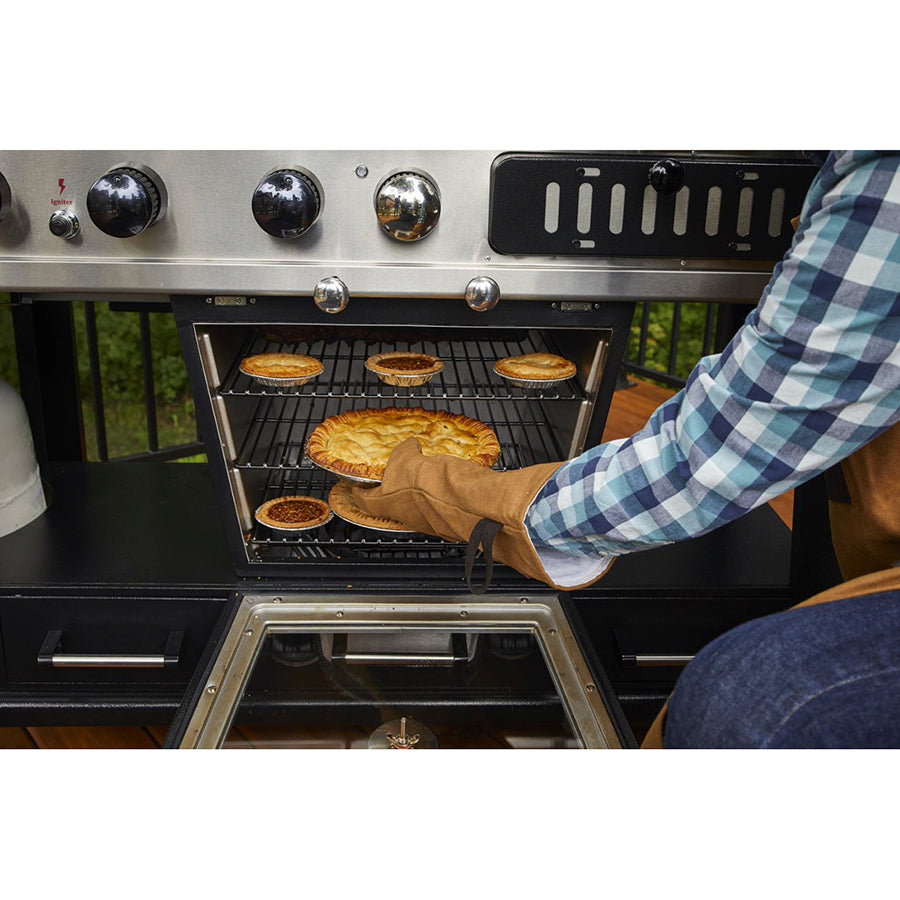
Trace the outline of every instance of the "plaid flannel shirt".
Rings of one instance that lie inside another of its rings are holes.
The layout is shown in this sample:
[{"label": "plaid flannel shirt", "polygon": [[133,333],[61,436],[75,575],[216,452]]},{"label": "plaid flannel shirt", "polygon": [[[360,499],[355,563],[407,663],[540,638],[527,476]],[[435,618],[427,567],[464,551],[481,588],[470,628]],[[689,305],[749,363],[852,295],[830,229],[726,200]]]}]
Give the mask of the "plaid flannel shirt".
[{"label": "plaid flannel shirt", "polygon": [[791,249],[777,266],[757,306],[722,354],[702,358],[690,375],[685,388],[657,409],[643,429],[630,438],[601,444],[565,464],[547,483],[527,510],[525,524],[538,556],[550,575],[562,586],[582,584],[604,571],[613,556],[705,534],[826,470],[900,420],[900,151],[831,151],[810,187]]}]

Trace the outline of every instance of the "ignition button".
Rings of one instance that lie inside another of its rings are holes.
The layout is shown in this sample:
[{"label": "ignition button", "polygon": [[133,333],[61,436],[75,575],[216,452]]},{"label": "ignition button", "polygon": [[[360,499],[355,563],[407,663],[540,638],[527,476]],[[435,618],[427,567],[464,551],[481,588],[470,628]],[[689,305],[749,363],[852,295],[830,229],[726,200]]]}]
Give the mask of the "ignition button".
[{"label": "ignition button", "polygon": [[49,228],[52,234],[60,238],[69,239],[73,238],[80,231],[80,224],[76,215],[69,210],[58,210],[51,215],[49,223]]}]

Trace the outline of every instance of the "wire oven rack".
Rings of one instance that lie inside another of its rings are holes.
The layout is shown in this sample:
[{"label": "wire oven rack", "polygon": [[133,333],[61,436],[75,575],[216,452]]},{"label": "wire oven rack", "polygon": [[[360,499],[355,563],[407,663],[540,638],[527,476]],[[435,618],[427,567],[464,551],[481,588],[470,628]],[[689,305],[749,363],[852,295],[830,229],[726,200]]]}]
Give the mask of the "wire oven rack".
[{"label": "wire oven rack", "polygon": [[[491,426],[498,438],[502,451],[495,469],[503,471],[564,458],[564,453],[542,408],[544,401],[582,401],[585,395],[574,378],[549,389],[529,391],[509,385],[491,370],[497,358],[536,352],[557,352],[541,334],[529,331],[516,340],[488,340],[397,342],[386,344],[356,341],[278,343],[253,334],[248,337],[220,383],[219,394],[226,397],[245,397],[254,408],[231,465],[240,471],[268,473],[260,502],[293,494],[326,498],[337,477],[315,466],[305,455],[306,440],[313,429],[328,416],[354,409],[390,406],[418,406],[463,414]],[[277,532],[256,523],[245,537],[253,561],[288,562],[300,559],[451,559],[463,555],[465,547],[420,534],[381,532],[352,525],[336,517],[320,528],[294,534]],[[307,353],[326,365],[320,378],[299,387],[279,388],[260,385],[239,371],[239,361],[249,355],[270,352]],[[427,384],[409,389],[382,383],[363,366],[368,355],[390,349],[426,353],[442,358],[446,368]]]},{"label": "wire oven rack", "polygon": [[[290,343],[268,341],[258,335],[250,335],[222,380],[218,394],[225,396],[251,396],[274,395],[379,399],[473,399],[496,400],[535,398],[545,400],[583,400],[584,393],[572,378],[550,389],[528,390],[510,385],[492,371],[494,363],[501,358],[539,352],[560,353],[550,344],[548,336],[528,331],[519,340],[401,341],[382,343],[344,340]],[[325,367],[322,375],[305,385],[285,388],[263,386],[239,370],[240,361],[248,356],[263,353],[303,353],[321,361]],[[440,358],[446,366],[425,385],[410,388],[385,384],[364,367],[368,356],[387,351],[405,351],[427,354]]]}]

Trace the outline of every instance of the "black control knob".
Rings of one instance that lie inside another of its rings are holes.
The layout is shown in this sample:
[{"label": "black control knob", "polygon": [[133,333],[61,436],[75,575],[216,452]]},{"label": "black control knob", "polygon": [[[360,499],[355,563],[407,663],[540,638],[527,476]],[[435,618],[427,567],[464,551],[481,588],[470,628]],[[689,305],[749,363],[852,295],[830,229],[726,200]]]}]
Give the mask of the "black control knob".
[{"label": "black control knob", "polygon": [[4,176],[0,172],[0,222],[9,211],[11,204],[11,191],[8,183]]},{"label": "black control knob", "polygon": [[322,192],[310,174],[293,169],[275,170],[265,177],[255,189],[252,200],[252,212],[257,223],[266,233],[279,238],[295,238],[305,233],[314,225],[322,209]]},{"label": "black control knob", "polygon": [[158,175],[147,167],[124,166],[110,170],[91,186],[87,198],[87,207],[90,218],[99,229],[109,235],[121,238],[137,235],[153,225],[163,217],[166,207],[166,192],[162,181]]},{"label": "black control knob", "polygon": [[684,168],[682,164],[676,160],[667,158],[654,163],[649,172],[649,181],[651,185],[658,193],[666,195],[676,193],[684,185],[685,177]]}]

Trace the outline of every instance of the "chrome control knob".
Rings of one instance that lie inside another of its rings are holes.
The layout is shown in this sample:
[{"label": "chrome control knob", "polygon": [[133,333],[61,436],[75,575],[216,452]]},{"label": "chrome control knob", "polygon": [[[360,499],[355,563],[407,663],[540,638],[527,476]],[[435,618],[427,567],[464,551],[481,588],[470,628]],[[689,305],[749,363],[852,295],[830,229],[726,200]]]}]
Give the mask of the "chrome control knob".
[{"label": "chrome control knob", "polygon": [[485,276],[479,276],[470,280],[466,286],[465,297],[468,306],[478,312],[488,311],[496,307],[500,298],[499,286],[492,278]]},{"label": "chrome control knob", "polygon": [[68,240],[76,236],[80,230],[80,223],[77,216],[71,211],[66,209],[54,212],[51,216],[49,222],[49,229],[53,235]]},{"label": "chrome control knob", "polygon": [[336,276],[321,279],[316,285],[313,294],[314,302],[318,308],[329,314],[336,314],[342,311],[347,305],[349,301],[349,292],[345,283]]},{"label": "chrome control knob", "polygon": [[114,237],[125,238],[137,235],[154,225],[163,218],[167,205],[167,195],[163,181],[154,171],[145,166],[123,166],[112,169],[95,182],[88,192],[87,201],[88,213],[93,223],[103,232]]},{"label": "chrome control knob", "polygon": [[322,206],[322,191],[311,174],[293,169],[283,169],[272,172],[261,181],[254,192],[251,204],[253,215],[258,225],[267,233],[275,237],[289,239],[302,235],[314,225],[320,215]]},{"label": "chrome control knob", "polygon": [[409,242],[423,239],[437,226],[441,208],[439,191],[431,179],[419,173],[406,171],[390,176],[377,189],[374,202],[376,214],[382,230],[395,240]]},{"label": "chrome control knob", "polygon": [[11,205],[11,191],[8,183],[4,176],[0,172],[0,222],[5,217],[9,210]]}]

